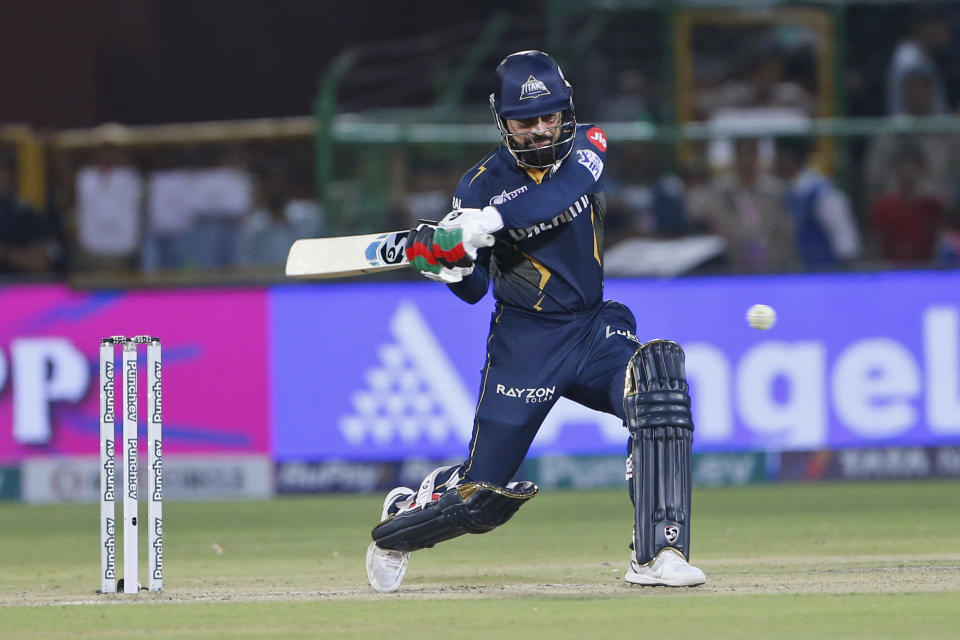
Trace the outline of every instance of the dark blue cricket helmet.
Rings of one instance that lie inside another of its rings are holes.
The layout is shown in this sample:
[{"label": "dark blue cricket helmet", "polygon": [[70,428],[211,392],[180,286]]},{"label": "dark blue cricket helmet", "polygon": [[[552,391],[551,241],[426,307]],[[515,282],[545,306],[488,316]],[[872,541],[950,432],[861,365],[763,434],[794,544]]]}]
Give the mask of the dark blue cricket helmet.
[{"label": "dark blue cricket helmet", "polygon": [[[522,166],[537,168],[548,168],[566,157],[572,150],[576,129],[576,124],[571,85],[564,77],[560,68],[550,56],[543,52],[535,50],[526,50],[509,55],[497,66],[494,92],[490,96],[490,104],[503,141],[507,148]],[[554,141],[548,146],[536,148],[525,148],[526,134],[518,135],[509,132],[506,120],[521,120],[554,113],[561,113],[560,123],[550,131]]]}]

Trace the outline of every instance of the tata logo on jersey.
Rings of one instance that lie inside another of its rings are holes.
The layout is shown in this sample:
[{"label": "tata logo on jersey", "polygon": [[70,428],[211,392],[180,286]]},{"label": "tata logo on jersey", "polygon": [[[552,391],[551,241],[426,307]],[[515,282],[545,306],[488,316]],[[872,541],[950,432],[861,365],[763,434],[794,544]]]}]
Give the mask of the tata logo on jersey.
[{"label": "tata logo on jersey", "polygon": [[528,190],[528,185],[523,185],[518,188],[508,192],[505,189],[502,193],[492,197],[489,202],[490,205],[500,205],[517,197]]},{"label": "tata logo on jersey", "polygon": [[605,153],[607,150],[607,140],[603,131],[598,127],[593,127],[587,131],[587,138],[596,148]]},{"label": "tata logo on jersey", "polygon": [[496,393],[503,396],[513,398],[523,399],[524,403],[538,403],[552,400],[555,394],[556,386],[535,388],[523,388],[507,387],[501,384],[496,384]]}]

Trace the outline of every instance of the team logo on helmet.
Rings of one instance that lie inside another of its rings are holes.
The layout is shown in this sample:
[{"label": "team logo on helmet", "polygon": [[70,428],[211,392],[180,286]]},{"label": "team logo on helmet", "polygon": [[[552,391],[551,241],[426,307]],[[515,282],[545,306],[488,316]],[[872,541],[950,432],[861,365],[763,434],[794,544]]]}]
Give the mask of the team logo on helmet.
[{"label": "team logo on helmet", "polygon": [[551,95],[551,93],[543,82],[532,75],[529,75],[527,81],[522,85],[519,100],[523,100],[541,97],[547,95]]},{"label": "team logo on helmet", "polygon": [[676,542],[679,536],[679,529],[677,526],[669,525],[664,528],[664,535],[666,540],[670,545]]}]

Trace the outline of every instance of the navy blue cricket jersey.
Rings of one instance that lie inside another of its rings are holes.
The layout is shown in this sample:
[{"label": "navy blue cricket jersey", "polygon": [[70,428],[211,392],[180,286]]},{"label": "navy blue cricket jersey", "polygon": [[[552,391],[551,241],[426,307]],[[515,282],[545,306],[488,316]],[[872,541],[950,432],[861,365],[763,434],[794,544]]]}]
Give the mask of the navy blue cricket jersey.
[{"label": "navy blue cricket jersey", "polygon": [[480,250],[473,274],[450,287],[461,298],[473,304],[486,294],[491,280],[498,305],[493,313],[469,456],[460,469],[465,478],[503,485],[515,474],[543,420],[560,397],[566,397],[591,408],[623,417],[622,398],[626,363],[638,347],[635,318],[625,305],[603,301],[603,275],[602,258],[604,205],[603,190],[607,143],[604,132],[594,125],[579,125],[571,152],[556,170],[523,169],[503,144],[463,175],[454,198],[454,208],[498,207],[505,225],[496,235],[495,246]]},{"label": "navy blue cricket jersey", "polygon": [[473,303],[485,296],[492,278],[495,299],[506,305],[543,313],[569,313],[595,308],[601,303],[603,292],[603,268],[602,261],[604,202],[603,191],[607,144],[605,133],[596,125],[578,125],[572,151],[557,169],[542,170],[522,168],[505,146],[501,145],[464,174],[457,187],[453,201],[453,208],[481,208],[488,205],[496,206],[503,218],[505,228],[495,234],[495,246],[479,250],[474,272],[463,281],[449,286],[462,299]]}]

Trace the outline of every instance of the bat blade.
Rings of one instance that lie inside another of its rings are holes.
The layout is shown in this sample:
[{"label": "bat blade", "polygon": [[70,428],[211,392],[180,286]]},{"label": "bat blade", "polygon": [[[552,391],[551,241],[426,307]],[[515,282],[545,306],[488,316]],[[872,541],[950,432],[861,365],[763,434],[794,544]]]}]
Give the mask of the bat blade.
[{"label": "bat blade", "polygon": [[384,233],[324,238],[314,238],[297,240],[291,247],[287,258],[285,274],[289,277],[311,279],[322,279],[346,277],[400,268],[408,264],[404,252],[404,243],[408,230]]}]

